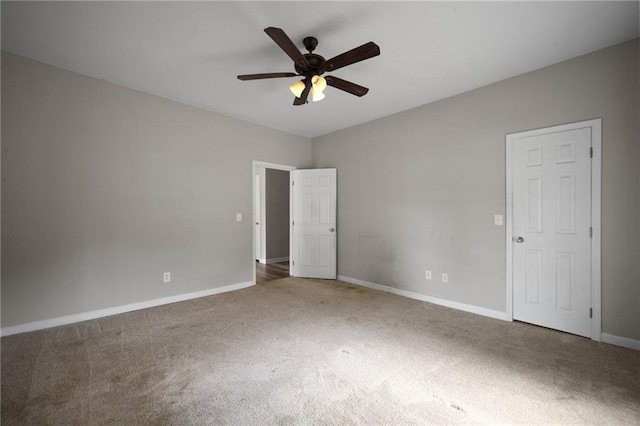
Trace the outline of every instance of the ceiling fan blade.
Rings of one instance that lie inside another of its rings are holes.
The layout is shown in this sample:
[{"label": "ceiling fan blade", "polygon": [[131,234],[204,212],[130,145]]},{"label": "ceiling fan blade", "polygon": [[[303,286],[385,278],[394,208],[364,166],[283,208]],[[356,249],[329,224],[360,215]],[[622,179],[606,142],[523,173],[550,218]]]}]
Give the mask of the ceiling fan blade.
[{"label": "ceiling fan blade", "polygon": [[305,88],[301,94],[302,95],[298,98],[297,96],[294,100],[293,105],[297,106],[304,105],[306,102],[312,86],[311,80],[307,78],[306,80],[305,78]]},{"label": "ceiling fan blade", "polygon": [[265,33],[270,36],[279,47],[293,60],[295,64],[304,69],[308,68],[310,65],[308,61],[282,29],[274,27],[269,27],[264,29]]},{"label": "ceiling fan blade", "polygon": [[359,97],[361,97],[367,94],[369,90],[368,88],[364,87],[348,81],[332,76],[326,76],[325,79],[328,85],[344,91]]},{"label": "ceiling fan blade", "polygon": [[256,74],[238,75],[237,78],[243,81],[261,79],[277,78],[284,77],[293,77],[299,75],[291,72],[278,72],[276,73],[266,73]]},{"label": "ceiling fan blade", "polygon": [[338,69],[379,55],[380,53],[380,47],[373,42],[368,42],[349,51],[345,52],[326,61],[323,67],[326,72],[333,71]]}]

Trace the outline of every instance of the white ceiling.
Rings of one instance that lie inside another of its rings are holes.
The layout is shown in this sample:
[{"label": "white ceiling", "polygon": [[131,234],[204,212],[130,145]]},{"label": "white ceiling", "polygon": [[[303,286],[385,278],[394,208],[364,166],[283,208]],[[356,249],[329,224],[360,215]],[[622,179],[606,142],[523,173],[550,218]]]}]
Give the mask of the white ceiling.
[{"label": "white ceiling", "polygon": [[[639,33],[638,2],[319,2],[2,2],[2,49],[129,87],[299,135],[315,137],[441,99],[637,37]],[[316,52],[327,59],[371,40],[381,47],[381,56],[335,71],[334,75],[370,88],[370,92],[361,99],[329,87],[324,101],[297,107],[292,106],[293,97],[287,88],[295,78],[240,82],[236,74],[293,71],[292,62],[262,30],[269,26],[281,27],[302,50],[301,39],[312,34],[320,40]]]}]

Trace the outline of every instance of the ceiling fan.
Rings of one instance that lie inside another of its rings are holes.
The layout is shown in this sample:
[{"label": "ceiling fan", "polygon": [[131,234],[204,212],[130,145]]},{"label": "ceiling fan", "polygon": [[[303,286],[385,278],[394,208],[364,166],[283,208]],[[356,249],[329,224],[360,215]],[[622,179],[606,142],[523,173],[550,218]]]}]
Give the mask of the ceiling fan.
[{"label": "ceiling fan", "polygon": [[318,44],[318,40],[314,37],[307,37],[303,39],[303,44],[308,53],[303,54],[281,28],[269,27],[264,30],[275,42],[294,62],[295,73],[291,72],[282,72],[238,75],[237,78],[244,81],[262,79],[300,76],[304,78],[290,86],[290,90],[296,97],[292,105],[304,105],[307,101],[310,92],[314,102],[324,98],[323,90],[328,85],[360,97],[365,95],[369,89],[351,82],[332,76],[321,77],[326,72],[331,72],[343,67],[380,55],[380,47],[371,41],[327,60],[323,57],[313,53]]}]

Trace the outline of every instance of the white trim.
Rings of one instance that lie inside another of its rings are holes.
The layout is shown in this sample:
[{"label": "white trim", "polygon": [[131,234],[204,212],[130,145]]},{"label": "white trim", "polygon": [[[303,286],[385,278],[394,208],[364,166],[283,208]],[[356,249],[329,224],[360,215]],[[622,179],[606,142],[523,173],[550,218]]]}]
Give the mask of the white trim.
[{"label": "white trim", "polygon": [[352,284],[386,292],[409,298],[443,306],[471,313],[500,320],[508,320],[504,312],[497,311],[481,307],[447,300],[409,291],[365,281],[344,276],[338,275],[338,280]]},{"label": "white trim", "polygon": [[289,193],[290,197],[289,201],[290,207],[289,217],[290,223],[289,236],[290,234],[289,245],[290,267],[290,275],[292,276],[293,269],[293,265],[295,262],[295,258],[293,250],[293,229],[294,205],[294,200],[293,196],[294,184],[293,172],[292,171],[288,174],[290,175],[289,186]]},{"label": "white trim", "polygon": [[602,119],[589,120],[592,132],[592,143],[593,153],[591,175],[592,179],[591,186],[591,219],[593,231],[591,245],[592,254],[591,261],[591,267],[592,293],[591,301],[593,313],[591,324],[592,339],[600,342],[602,338],[601,319],[601,209],[601,177],[602,155]]},{"label": "white trim", "polygon": [[640,351],[640,340],[637,340],[618,336],[605,333],[600,334],[602,338],[602,342],[614,345],[636,350]]},{"label": "white trim", "polygon": [[[255,250],[255,260],[259,261],[262,257],[262,246],[261,239],[262,229],[261,231],[262,222],[258,221],[254,221],[255,226],[254,230]],[[262,210],[261,203],[262,202],[261,195],[261,191],[253,191],[253,214],[252,218],[260,214]],[[254,174],[254,178],[253,187],[260,187],[262,179],[260,174],[256,171]]]},{"label": "white trim", "polygon": [[[257,168],[262,167],[272,169],[288,171],[290,172],[297,169],[297,167],[266,162],[256,160],[252,160],[252,176],[256,176]],[[255,261],[252,261],[253,274],[252,283],[256,284],[256,266]],[[252,177],[252,195],[255,200],[255,193],[257,189],[255,183],[255,179]],[[252,249],[254,253],[256,244],[255,237],[255,230],[252,234]],[[293,208],[291,196],[291,189],[290,191],[290,218],[293,214]],[[255,208],[252,214],[253,219],[252,224],[254,224],[258,221],[255,215]],[[291,228],[290,233],[289,249],[291,254]],[[268,261],[265,259],[260,259],[259,262],[264,264]],[[254,254],[251,258],[255,258]],[[291,177],[290,182],[291,184]]]},{"label": "white trim", "polygon": [[551,127],[531,130],[506,135],[506,220],[506,315],[509,320],[513,320],[513,267],[512,263],[513,243],[512,236],[513,220],[512,153],[514,139],[585,128],[591,128],[591,144],[594,152],[591,167],[591,224],[593,231],[591,242],[591,305],[593,312],[591,323],[591,339],[599,342],[602,338],[601,323],[601,190],[602,134],[602,119],[598,118],[584,121],[559,125]]},{"label": "white trim", "polygon": [[506,182],[506,200],[505,211],[506,241],[506,250],[505,254],[506,264],[506,296],[505,300],[506,306],[506,316],[508,320],[513,321],[513,284],[512,280],[513,274],[513,210],[512,155],[512,142],[507,134],[506,139],[506,172],[505,176]]},{"label": "white trim", "polygon": [[5,336],[55,327],[124,313],[188,300],[246,288],[256,284],[253,282],[244,282],[206,290],[183,294],[131,304],[81,313],[7,327],[0,329],[0,335]]},{"label": "white trim", "polygon": [[266,264],[278,263],[280,262],[289,261],[289,256],[285,257],[283,257],[268,259],[266,259]]},{"label": "white trim", "polygon": [[[497,319],[511,321],[504,313],[484,308],[441,299],[409,291],[399,289],[349,277],[338,275],[338,280],[352,284],[390,293],[451,308],[468,312]],[[640,340],[633,339],[614,335],[607,333],[601,333],[601,342],[640,351]]]},{"label": "white trim", "polygon": [[258,258],[258,262],[262,264],[267,264],[267,259],[263,258],[260,258],[259,260]]},{"label": "white trim", "polygon": [[288,171],[296,170],[298,168],[295,166],[291,166],[273,163],[260,161],[256,160],[252,160],[253,166],[262,167],[279,170]]}]

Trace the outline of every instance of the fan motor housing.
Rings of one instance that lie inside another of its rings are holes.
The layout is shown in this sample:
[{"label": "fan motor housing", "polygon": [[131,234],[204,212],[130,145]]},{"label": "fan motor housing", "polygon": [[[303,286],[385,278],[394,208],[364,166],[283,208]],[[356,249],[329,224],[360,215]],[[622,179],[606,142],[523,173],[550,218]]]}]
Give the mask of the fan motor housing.
[{"label": "fan motor housing", "polygon": [[298,74],[305,75],[309,74],[312,75],[319,75],[325,72],[322,68],[326,60],[325,58],[319,55],[311,53],[304,54],[304,56],[307,60],[310,65],[307,69],[295,65],[295,69]]}]

